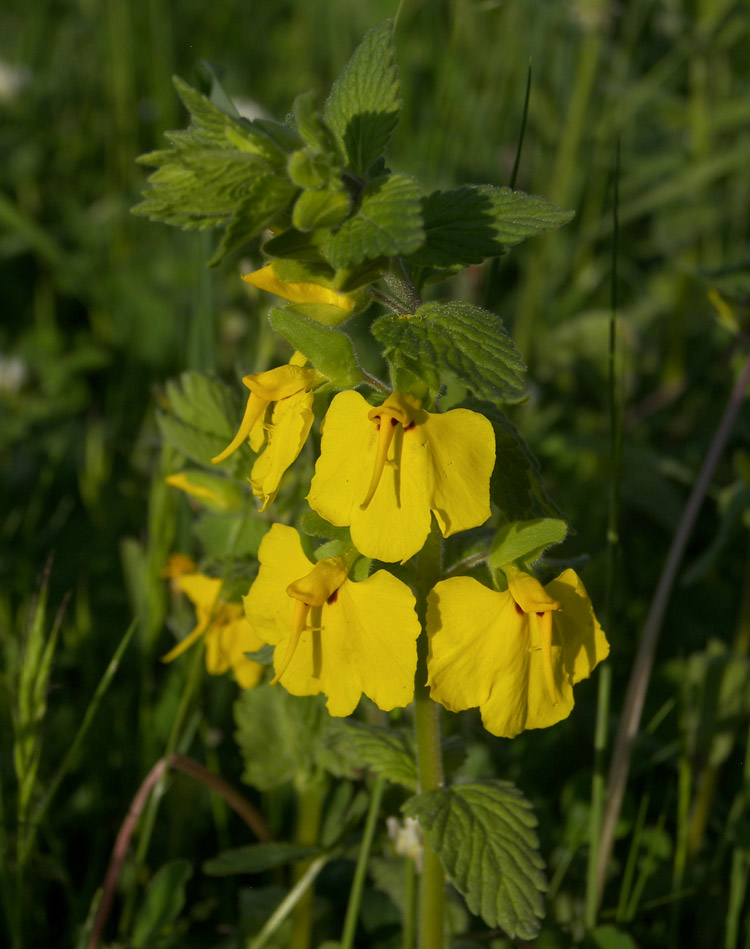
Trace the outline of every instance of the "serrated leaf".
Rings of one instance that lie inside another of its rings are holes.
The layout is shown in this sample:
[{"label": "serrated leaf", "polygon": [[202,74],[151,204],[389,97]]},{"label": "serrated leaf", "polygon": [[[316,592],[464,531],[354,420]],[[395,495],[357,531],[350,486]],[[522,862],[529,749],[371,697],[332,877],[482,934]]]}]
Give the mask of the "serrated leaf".
[{"label": "serrated leaf", "polygon": [[573,211],[563,211],[541,197],[510,189],[487,186],[465,186],[451,191],[437,191],[423,199],[425,242],[409,259],[410,264],[435,267],[453,267],[458,261],[463,265],[480,263],[484,258],[501,255],[506,247],[516,244],[533,235],[566,224],[573,216]]},{"label": "serrated leaf", "polygon": [[285,179],[276,175],[263,173],[258,175],[249,185],[245,199],[237,206],[227,221],[221,241],[209,263],[211,267],[216,266],[230,253],[261,233],[275,218],[285,210],[296,192],[296,188]]},{"label": "serrated leaf", "polygon": [[230,144],[243,151],[254,154],[271,164],[280,167],[286,156],[276,143],[256,124],[245,119],[232,117],[179,77],[175,76],[173,81],[178,94],[191,115],[191,126],[192,140],[222,148]]},{"label": "serrated leaf", "polygon": [[342,188],[322,188],[318,190],[307,190],[302,192],[295,203],[292,216],[293,226],[300,231],[309,231],[319,228],[331,228],[339,225],[346,218],[351,206],[351,201],[348,192]]},{"label": "serrated leaf", "polygon": [[[149,153],[140,157],[138,162],[156,166],[156,170],[149,178],[150,189],[144,193],[144,200],[133,208],[133,213],[186,229],[206,229],[231,222],[236,225],[239,207],[239,218],[253,221],[249,236],[260,231],[279,211],[269,212],[269,191],[273,189],[270,205],[285,207],[295,189],[285,177],[286,151],[258,125],[241,118],[234,118],[179,78],[174,78],[177,91],[191,114],[191,127],[166,134],[172,148]],[[238,234],[235,225],[230,240],[232,246],[237,246]],[[247,239],[248,228],[243,226],[241,240]],[[285,194],[285,200],[277,199],[281,189]],[[257,211],[253,204],[262,205]]]},{"label": "serrated leaf", "polygon": [[204,861],[202,868],[205,873],[212,876],[226,876],[249,873],[258,873],[317,855],[321,851],[317,848],[290,843],[276,842],[278,843],[264,843],[249,845],[224,851],[214,858]]},{"label": "serrated leaf", "polygon": [[270,321],[273,328],[287,339],[294,348],[305,355],[310,362],[336,386],[343,389],[351,388],[361,383],[363,378],[358,365],[352,342],[343,332],[322,325],[297,314],[288,308],[272,308],[270,312]]},{"label": "serrated leaf", "polygon": [[[234,394],[227,386],[198,372],[184,372],[178,382],[173,380],[167,383],[166,393],[169,412],[164,411],[157,413],[157,422],[162,436],[187,457],[206,466],[210,466],[210,459],[223,450],[233,437],[239,420],[239,413]],[[249,447],[243,446],[223,464],[225,470],[242,475],[249,471],[253,456]]]},{"label": "serrated leaf", "polygon": [[562,520],[550,518],[539,518],[531,520],[516,521],[503,525],[496,533],[489,557],[489,562],[492,567],[501,568],[507,564],[519,561],[528,566],[537,561],[548,547],[562,543],[568,532],[566,523]]},{"label": "serrated leaf", "polygon": [[538,824],[529,804],[513,784],[502,781],[485,781],[427,792],[407,801],[403,808],[405,813],[418,819],[455,887],[463,894],[470,910],[481,917],[488,926],[501,926],[511,938],[535,939],[545,912],[543,895],[547,888],[543,861],[538,852],[538,840],[533,828]]},{"label": "serrated leaf", "polygon": [[370,30],[352,56],[341,75],[334,84],[324,110],[325,118],[339,140],[351,168],[355,173],[364,174],[385,149],[398,120],[401,103],[399,82],[393,43],[393,24],[390,20]]},{"label": "serrated leaf", "polygon": [[392,782],[400,784],[412,790],[417,787],[417,776],[414,743],[411,735],[401,730],[395,729],[387,730],[348,719],[333,722],[327,741],[356,768],[367,767]]},{"label": "serrated leaf", "polygon": [[[188,150],[178,151],[149,177],[150,190],[144,193],[144,200],[132,209],[132,213],[186,229],[207,229],[225,224],[238,207],[262,193],[268,186],[269,176],[278,178],[275,191],[290,187],[289,182],[273,174],[259,156],[235,150],[198,147]],[[246,206],[245,215],[251,214]]]},{"label": "serrated leaf", "polygon": [[234,706],[236,728],[235,737],[244,761],[243,781],[261,790],[270,790],[280,786],[296,776],[307,780],[322,767],[328,766],[332,757],[330,750],[323,747],[322,738],[331,719],[325,709],[325,698],[320,696],[299,697],[268,684],[263,684],[252,689],[243,691]]},{"label": "serrated leaf", "polygon": [[411,318],[385,314],[372,324],[372,333],[386,346],[386,357],[392,359],[395,354],[410,361],[411,370],[420,375],[433,389],[435,373],[440,371],[450,374],[478,397],[495,402],[517,402],[523,397],[524,387],[522,377],[525,367],[499,316],[468,303],[458,302],[424,303]]},{"label": "serrated leaf", "polygon": [[409,255],[418,249],[424,241],[424,234],[419,185],[412,177],[397,174],[374,179],[363,190],[359,208],[336,232],[329,235],[324,244],[325,254],[335,269],[347,268],[367,260],[396,255]]}]

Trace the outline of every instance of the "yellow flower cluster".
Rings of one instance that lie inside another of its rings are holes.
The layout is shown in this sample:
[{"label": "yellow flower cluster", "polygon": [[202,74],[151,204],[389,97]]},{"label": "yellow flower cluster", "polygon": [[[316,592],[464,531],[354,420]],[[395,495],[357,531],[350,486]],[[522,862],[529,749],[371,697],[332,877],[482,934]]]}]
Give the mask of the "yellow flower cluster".
[{"label": "yellow flower cluster", "polygon": [[[265,643],[274,645],[274,679],[295,695],[325,694],[331,715],[352,714],[364,692],[383,711],[405,706],[413,699],[420,623],[412,589],[383,568],[357,583],[349,575],[359,555],[388,563],[405,562],[424,547],[434,517],[443,537],[481,525],[491,517],[489,483],[496,459],[493,427],[482,414],[462,408],[431,414],[413,394],[396,391],[375,408],[353,389],[335,395],[322,424],[321,450],[307,499],[312,509],[336,527],[349,527],[352,543],[342,554],[311,562],[296,530],[276,523],[260,543],[258,575],[241,607],[219,602],[221,582],[195,573],[179,578],[180,588],[195,602],[199,625],[165,659],[173,658],[205,632],[208,671],[219,672],[231,667],[242,687],[256,683],[260,668],[245,656]],[[485,727],[496,736],[512,737],[526,729],[547,727],[567,717],[573,708],[573,687],[608,655],[609,646],[579,577],[569,569],[546,586],[511,563],[503,568],[509,589],[499,593],[466,576],[439,581],[427,596],[428,684],[432,698],[452,711],[479,707]],[[212,461],[218,464],[247,441],[259,454],[249,480],[264,509],[274,500],[283,474],[297,457],[312,427],[313,389],[326,380],[297,353],[288,365],[242,379],[251,393],[235,439]],[[270,265],[245,279],[295,302],[315,302],[346,309],[346,298],[327,287],[282,281]]]}]

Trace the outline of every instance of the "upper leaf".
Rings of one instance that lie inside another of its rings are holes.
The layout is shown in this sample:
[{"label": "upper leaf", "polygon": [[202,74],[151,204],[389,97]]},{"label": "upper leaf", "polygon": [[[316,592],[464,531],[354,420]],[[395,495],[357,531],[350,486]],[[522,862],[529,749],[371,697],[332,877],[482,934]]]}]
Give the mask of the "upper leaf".
[{"label": "upper leaf", "polygon": [[397,174],[376,178],[363,189],[360,207],[336,232],[330,234],[324,245],[326,255],[334,268],[344,268],[380,257],[411,254],[422,244],[424,237],[419,185],[413,178]]},{"label": "upper leaf", "polygon": [[479,263],[485,258],[500,255],[506,247],[519,243],[527,237],[567,223],[575,212],[560,210],[544,198],[509,189],[489,186],[465,186],[451,191],[437,191],[423,199],[423,207],[426,241],[409,259],[411,263],[436,267],[451,267],[458,263],[465,265]]},{"label": "upper leaf", "polygon": [[274,329],[282,335],[337,387],[342,389],[354,387],[362,382],[362,373],[358,365],[352,342],[343,332],[324,326],[294,312],[293,308],[272,308],[270,315],[270,321]]},{"label": "upper leaf", "polygon": [[567,534],[567,525],[564,521],[553,518],[539,518],[531,520],[516,521],[503,525],[497,532],[493,541],[489,562],[492,567],[501,568],[510,563],[518,561],[529,567],[539,559],[548,547],[562,543]]},{"label": "upper leaf", "polygon": [[401,102],[398,74],[392,37],[394,24],[389,20],[368,32],[333,86],[325,108],[325,118],[340,142],[352,171],[363,175],[385,149],[398,120]]},{"label": "upper leaf", "polygon": [[449,373],[478,397],[495,402],[518,402],[525,392],[522,377],[525,367],[499,316],[472,304],[461,302],[424,303],[410,318],[393,315],[381,316],[372,326],[373,333],[386,347],[386,357],[392,361],[396,357],[407,360],[410,371],[420,376],[433,389],[437,370]]},{"label": "upper leaf", "polygon": [[547,888],[543,861],[538,852],[538,839],[533,829],[537,822],[528,803],[512,783],[501,781],[486,781],[426,792],[411,799],[404,806],[405,813],[418,819],[454,885],[464,896],[470,910],[481,917],[490,926],[501,926],[510,938],[535,939],[545,912],[543,894]]},{"label": "upper leaf", "polygon": [[[139,162],[157,167],[149,179],[150,188],[144,195],[144,200],[133,209],[134,213],[186,229],[202,229],[228,224],[228,232],[212,263],[216,263],[231,249],[257,234],[286,208],[297,190],[286,176],[287,153],[279,143],[258,124],[230,116],[197,91],[176,77],[175,82],[177,90],[191,114],[191,126],[186,130],[166,133],[172,147],[140,156]],[[297,146],[302,140],[293,133]]]}]

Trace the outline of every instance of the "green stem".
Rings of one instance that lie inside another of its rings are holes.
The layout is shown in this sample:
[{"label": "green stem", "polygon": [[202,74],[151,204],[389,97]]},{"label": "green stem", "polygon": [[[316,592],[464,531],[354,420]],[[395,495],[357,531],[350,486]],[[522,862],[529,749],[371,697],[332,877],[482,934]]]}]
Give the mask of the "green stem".
[{"label": "green stem", "polygon": [[404,923],[402,937],[402,949],[414,949],[416,936],[416,866],[414,860],[410,858],[405,858],[404,879]]},{"label": "green stem", "polygon": [[[611,301],[609,327],[608,370],[608,402],[610,425],[610,453],[611,463],[605,582],[604,627],[609,637],[613,639],[615,570],[619,543],[619,492],[622,450],[622,414],[617,393],[616,365],[617,295],[617,270],[619,243],[619,199],[620,143],[618,139],[615,158],[614,179],[612,259],[611,270]],[[606,757],[612,676],[611,664],[605,662],[599,672],[597,706],[594,745],[594,767],[592,781],[585,911],[585,922],[588,929],[596,925],[598,907],[598,865],[606,786]]]},{"label": "green stem", "polygon": [[[328,781],[305,779],[297,783],[297,799],[298,803],[297,824],[295,842],[304,846],[312,846],[318,843],[323,803],[328,786]],[[311,884],[300,896],[294,911],[290,949],[310,949],[312,934],[312,913],[314,888]],[[311,866],[311,860],[299,861],[295,866],[294,878],[296,883],[305,878]]]},{"label": "green stem", "polygon": [[378,776],[374,782],[367,819],[361,844],[349,899],[340,946],[340,949],[352,949],[367,871],[368,862],[386,780],[382,776]]},{"label": "green stem", "polygon": [[[442,949],[444,925],[444,872],[439,857],[425,838],[423,844],[423,862],[419,898],[419,949]],[[421,793],[440,788],[443,784],[442,761],[440,741],[439,707],[430,698],[426,686],[419,686],[415,700],[417,748],[419,783]],[[424,666],[420,660],[418,669]]]},{"label": "green stem", "polygon": [[[418,658],[415,689],[415,718],[419,791],[423,793],[441,788],[444,783],[439,714],[439,706],[430,697],[427,682],[427,661],[428,645],[424,631],[418,641]],[[419,894],[419,936],[418,943],[419,949],[442,949],[444,930],[444,895],[445,883],[443,867],[437,854],[425,838],[423,842],[423,862]],[[430,535],[418,558],[418,609],[423,630],[426,624],[426,607],[427,595],[441,576],[442,538],[434,520]]]},{"label": "green stem", "polygon": [[314,860],[309,866],[305,873],[296,883],[268,920],[261,931],[249,944],[247,949],[261,949],[280,926],[283,921],[302,898],[311,888],[314,881],[329,859],[329,855],[322,855]]}]

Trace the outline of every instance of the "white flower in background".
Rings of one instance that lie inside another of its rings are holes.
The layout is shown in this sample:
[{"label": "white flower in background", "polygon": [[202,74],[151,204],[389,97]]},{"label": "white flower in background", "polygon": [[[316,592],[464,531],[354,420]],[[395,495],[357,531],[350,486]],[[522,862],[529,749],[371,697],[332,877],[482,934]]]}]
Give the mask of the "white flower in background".
[{"label": "white flower in background", "polygon": [[13,394],[18,392],[28,380],[29,374],[27,366],[19,357],[0,354],[0,392],[11,393]]},{"label": "white flower in background", "polygon": [[16,99],[21,91],[29,82],[31,78],[31,71],[26,67],[12,65],[0,59],[0,102],[11,102]]}]

